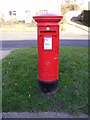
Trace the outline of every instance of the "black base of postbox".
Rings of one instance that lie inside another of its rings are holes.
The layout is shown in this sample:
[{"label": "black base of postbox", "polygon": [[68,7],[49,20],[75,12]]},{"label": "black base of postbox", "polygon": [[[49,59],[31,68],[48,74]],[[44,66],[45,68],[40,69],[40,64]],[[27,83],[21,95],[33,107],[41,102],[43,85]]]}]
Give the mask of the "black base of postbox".
[{"label": "black base of postbox", "polygon": [[52,82],[46,82],[39,80],[38,85],[39,83],[39,89],[43,94],[47,95],[51,95],[55,94],[58,90],[58,80],[56,80]]}]

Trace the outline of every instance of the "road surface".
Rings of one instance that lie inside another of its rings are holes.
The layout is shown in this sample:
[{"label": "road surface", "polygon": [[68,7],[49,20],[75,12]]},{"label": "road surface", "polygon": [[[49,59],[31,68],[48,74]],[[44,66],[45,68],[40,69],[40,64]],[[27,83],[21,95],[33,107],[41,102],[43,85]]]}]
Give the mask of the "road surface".
[{"label": "road surface", "polygon": [[[5,50],[12,50],[16,48],[22,48],[26,47],[37,46],[37,40],[20,40],[16,41],[18,40],[14,40],[12,41],[2,41],[2,51]],[[60,40],[59,43],[60,46],[81,46],[88,47],[88,40]]]}]

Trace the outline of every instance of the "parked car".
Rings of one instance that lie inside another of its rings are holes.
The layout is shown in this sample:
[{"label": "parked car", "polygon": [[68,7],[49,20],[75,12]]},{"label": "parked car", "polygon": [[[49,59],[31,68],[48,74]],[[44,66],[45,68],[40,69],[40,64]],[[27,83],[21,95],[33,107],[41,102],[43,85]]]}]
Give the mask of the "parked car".
[{"label": "parked car", "polygon": [[78,14],[77,20],[78,18],[78,21],[82,22],[83,20],[83,12],[79,15]]}]

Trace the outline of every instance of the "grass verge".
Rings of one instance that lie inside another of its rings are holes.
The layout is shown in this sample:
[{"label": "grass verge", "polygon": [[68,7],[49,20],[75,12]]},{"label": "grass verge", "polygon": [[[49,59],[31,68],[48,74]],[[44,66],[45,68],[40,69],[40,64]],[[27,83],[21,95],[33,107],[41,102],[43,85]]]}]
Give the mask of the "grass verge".
[{"label": "grass verge", "polygon": [[37,88],[38,80],[38,74],[37,55],[37,49],[36,47],[32,47],[30,48],[22,48],[11,52],[11,54],[2,60],[2,108],[3,112],[13,111],[20,112],[25,111],[34,112],[47,111],[62,112],[75,113],[75,114],[80,112],[84,113],[88,113],[88,49],[83,47],[60,47],[59,70],[59,90],[57,94],[52,97],[47,97],[42,95]]},{"label": "grass verge", "polygon": [[[36,32],[37,31],[37,27],[29,26],[24,25],[26,24],[20,24],[19,22],[19,24],[5,25],[1,25],[0,28],[0,32]],[[63,32],[65,29],[63,24],[61,24],[60,27]]]},{"label": "grass verge", "polygon": [[1,25],[0,30],[2,32],[36,32],[37,30],[37,28],[35,27],[31,27],[27,26],[23,23],[18,23],[20,24],[16,24],[6,25]]}]

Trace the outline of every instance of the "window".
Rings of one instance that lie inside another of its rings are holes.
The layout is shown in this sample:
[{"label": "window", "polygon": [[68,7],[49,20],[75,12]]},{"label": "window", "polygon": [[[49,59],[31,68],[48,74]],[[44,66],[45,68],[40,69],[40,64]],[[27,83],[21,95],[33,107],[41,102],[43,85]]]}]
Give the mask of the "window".
[{"label": "window", "polygon": [[13,11],[13,15],[16,15],[16,11]]},{"label": "window", "polygon": [[14,15],[16,16],[16,11],[9,11],[9,15],[11,16],[11,15],[15,16]]},{"label": "window", "polygon": [[12,11],[9,11],[9,15],[12,15]]}]

